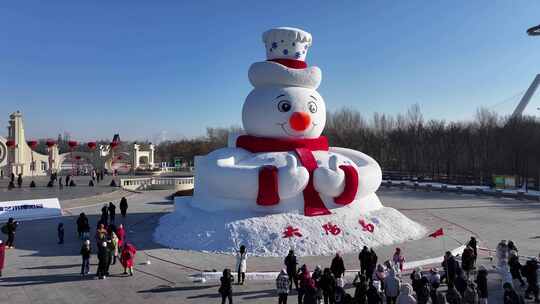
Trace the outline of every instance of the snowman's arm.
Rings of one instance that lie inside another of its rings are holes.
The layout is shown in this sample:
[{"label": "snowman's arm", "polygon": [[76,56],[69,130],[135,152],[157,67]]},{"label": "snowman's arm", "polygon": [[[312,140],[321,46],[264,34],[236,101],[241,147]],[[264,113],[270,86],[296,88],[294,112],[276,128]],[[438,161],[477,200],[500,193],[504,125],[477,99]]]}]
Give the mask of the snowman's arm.
[{"label": "snowman's arm", "polygon": [[335,147],[330,147],[329,151],[338,154],[342,155],[352,160],[358,166],[358,177],[359,181],[358,190],[355,197],[362,197],[375,192],[379,187],[382,181],[382,171],[378,163],[371,157],[361,152],[347,148]]},{"label": "snowman's arm", "polygon": [[201,186],[201,188],[211,189],[212,194],[227,198],[240,199],[256,199],[258,191],[258,177],[260,168],[255,166],[239,166],[238,162],[243,159],[252,156],[252,153],[240,148],[223,148],[212,152],[205,156],[196,157],[196,166],[197,174],[200,178],[199,183],[196,187]]}]

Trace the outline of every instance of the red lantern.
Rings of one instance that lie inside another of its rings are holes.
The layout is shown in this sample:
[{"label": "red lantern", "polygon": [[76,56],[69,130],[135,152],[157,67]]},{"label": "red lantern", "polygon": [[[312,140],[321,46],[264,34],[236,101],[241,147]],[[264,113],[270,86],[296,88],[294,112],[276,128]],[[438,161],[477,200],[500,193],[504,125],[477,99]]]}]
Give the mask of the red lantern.
[{"label": "red lantern", "polygon": [[114,149],[118,146],[119,142],[117,141],[113,141],[110,143],[110,147],[113,149]]},{"label": "red lantern", "polygon": [[52,148],[56,143],[54,140],[50,140],[50,139],[46,141],[46,144],[48,148]]},{"label": "red lantern", "polygon": [[31,141],[27,141],[28,146],[33,150],[37,147],[38,142],[34,140],[29,140]]},{"label": "red lantern", "polygon": [[15,141],[13,140],[7,140],[6,142],[6,146],[9,148],[14,148],[15,146]]},{"label": "red lantern", "polygon": [[90,150],[92,150],[96,149],[97,145],[96,142],[88,142],[87,145]]},{"label": "red lantern", "polygon": [[77,141],[68,141],[68,146],[72,149],[73,149],[78,145]]},{"label": "red lantern", "polygon": [[80,160],[81,158],[81,156],[76,156],[75,158],[76,160]]}]

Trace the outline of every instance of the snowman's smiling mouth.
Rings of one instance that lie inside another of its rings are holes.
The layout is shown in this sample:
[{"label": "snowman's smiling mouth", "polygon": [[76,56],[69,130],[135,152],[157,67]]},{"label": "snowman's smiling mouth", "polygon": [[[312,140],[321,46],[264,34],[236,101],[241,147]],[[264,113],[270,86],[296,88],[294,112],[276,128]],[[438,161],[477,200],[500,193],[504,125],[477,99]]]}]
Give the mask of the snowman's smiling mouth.
[{"label": "snowman's smiling mouth", "polygon": [[307,133],[313,129],[313,128],[318,125],[314,122],[312,122],[310,127],[303,131],[299,134],[291,130],[288,130],[287,125],[287,123],[277,123],[277,125],[281,126],[282,129],[286,135],[294,137],[303,137],[305,133]]}]

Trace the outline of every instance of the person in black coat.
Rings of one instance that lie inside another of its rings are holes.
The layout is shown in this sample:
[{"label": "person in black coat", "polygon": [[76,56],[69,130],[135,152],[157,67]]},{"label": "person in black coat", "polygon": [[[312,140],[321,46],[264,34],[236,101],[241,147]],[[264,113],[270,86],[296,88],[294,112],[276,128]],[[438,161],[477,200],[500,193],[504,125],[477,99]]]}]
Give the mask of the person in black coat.
[{"label": "person in black coat", "polygon": [[323,294],[324,304],[334,304],[335,300],[335,295],[336,281],[334,277],[331,272],[330,268],[325,268],[323,272],[323,274],[319,282],[319,287],[322,291]]},{"label": "person in black coat", "polygon": [[98,244],[98,251],[97,255],[98,259],[98,267],[96,275],[99,279],[105,279],[106,277],[108,258],[109,260],[109,250],[106,242],[102,242],[101,244]]},{"label": "person in black coat", "polygon": [[458,269],[459,269],[459,264],[455,259],[451,252],[447,251],[445,254],[444,260],[442,263],[442,265],[445,271],[445,277],[448,284],[453,283],[456,277]]},{"label": "person in black coat", "polygon": [[22,173],[19,173],[18,176],[17,180],[18,188],[21,188],[22,187],[23,179],[22,177]]},{"label": "person in black coat", "polygon": [[471,247],[473,251],[474,257],[475,264],[478,256],[478,243],[475,237],[473,236],[472,235],[468,243],[467,242],[467,246]]},{"label": "person in black coat", "polygon": [[367,270],[366,275],[367,280],[369,281],[373,280],[373,274],[375,270],[377,265],[378,259],[377,255],[373,249],[372,247],[370,250],[370,257]]},{"label": "person in black coat", "polygon": [[336,279],[341,277],[345,272],[346,269],[345,268],[344,262],[342,258],[339,253],[336,253],[336,254],[331,263],[331,267],[330,268],[332,273]]},{"label": "person in black coat", "polygon": [[528,286],[525,292],[525,299],[531,299],[531,293],[534,297],[535,302],[540,302],[539,296],[538,277],[538,259],[534,258],[527,261],[524,267],[524,274],[527,280]]},{"label": "person in black coat", "polygon": [[360,264],[360,268],[361,274],[366,275],[367,269],[368,269],[368,265],[370,262],[370,251],[369,251],[367,246],[364,246],[360,253],[359,253],[358,257]]},{"label": "person in black coat", "polygon": [[503,284],[504,293],[503,298],[503,304],[521,304],[525,302],[522,299],[513,288],[512,286],[513,285],[508,282],[507,282]]},{"label": "person in black coat", "polygon": [[122,197],[120,201],[120,205],[119,205],[122,217],[124,217],[125,218],[127,214],[128,204],[127,199],[124,197]]},{"label": "person in black coat", "polygon": [[110,220],[110,223],[114,223],[115,222],[116,206],[111,202],[110,202],[108,207],[108,211]]},{"label": "person in black coat", "polygon": [[229,304],[232,304],[232,286],[234,281],[234,277],[231,274],[231,273],[230,269],[224,269],[223,272],[222,276],[220,279],[220,285],[219,290],[218,290],[222,298],[222,304],[225,304],[227,298]]},{"label": "person in black coat", "polygon": [[376,288],[373,283],[373,280],[371,280],[369,284],[368,290],[367,293],[367,304],[383,304],[383,299],[381,295]]},{"label": "person in black coat", "polygon": [[287,274],[289,278],[289,289],[292,289],[292,285],[294,281],[295,288],[298,289],[297,267],[298,264],[297,259],[295,255],[293,250],[290,250],[287,256],[284,261],[284,263],[286,267]]},{"label": "person in black coat", "polygon": [[14,248],[14,243],[16,230],[18,225],[18,221],[14,221],[14,219],[10,217],[5,225],[5,231],[8,237],[5,244],[5,248],[7,249]]},{"label": "person in black coat", "polygon": [[471,247],[467,246],[463,251],[461,261],[462,259],[462,270],[466,272],[464,273],[467,275],[467,279],[469,277],[469,273],[473,270],[475,262],[475,258],[473,249]]},{"label": "person in black coat", "polygon": [[108,225],[108,205],[106,204],[105,203],[101,210],[101,217],[100,222],[105,225]]},{"label": "person in black coat", "polygon": [[521,275],[522,265],[520,264],[519,257],[516,252],[512,250],[509,255],[508,264],[512,278],[519,281],[521,285],[521,287],[525,287],[525,283]]},{"label": "person in black coat", "polygon": [[480,266],[477,274],[476,281],[478,291],[478,295],[480,304],[485,303],[487,303],[488,293],[488,288],[487,277],[488,273],[486,268],[484,266]]}]

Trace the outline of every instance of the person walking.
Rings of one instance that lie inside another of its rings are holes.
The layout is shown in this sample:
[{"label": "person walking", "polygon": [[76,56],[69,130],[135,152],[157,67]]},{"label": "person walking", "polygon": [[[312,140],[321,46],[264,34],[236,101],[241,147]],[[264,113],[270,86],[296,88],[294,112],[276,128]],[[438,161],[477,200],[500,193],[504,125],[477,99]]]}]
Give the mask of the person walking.
[{"label": "person walking", "polygon": [[18,176],[17,180],[18,188],[21,188],[22,187],[23,179],[22,177],[22,173],[19,173]]},{"label": "person walking", "polygon": [[363,246],[363,248],[359,254],[358,257],[360,265],[360,270],[361,274],[366,275],[367,269],[370,262],[370,251],[369,251],[367,246]]},{"label": "person walking", "polygon": [[433,304],[437,304],[438,298],[437,293],[438,289],[440,286],[441,278],[439,272],[437,268],[432,268],[430,271],[429,279],[429,283],[431,287],[430,290],[430,296],[432,303]]},{"label": "person walking", "polygon": [[332,260],[330,268],[336,280],[342,276],[345,272],[345,267],[343,259],[338,251],[335,256]]},{"label": "person walking", "polygon": [[374,280],[369,281],[369,285],[367,293],[367,304],[383,304],[383,299],[380,292],[374,284]]},{"label": "person walking", "polygon": [[278,276],[276,280],[276,289],[278,296],[278,304],[287,304],[287,302],[289,291],[289,278],[287,274],[287,270],[286,269],[282,269]]},{"label": "person walking", "polygon": [[99,279],[106,279],[107,262],[109,254],[108,251],[107,243],[108,242],[104,241],[100,243],[99,242],[97,255],[98,257],[98,267],[96,275]]},{"label": "person walking", "polygon": [[448,282],[448,286],[446,295],[446,299],[449,304],[461,304],[462,302],[462,297],[458,291],[455,287],[453,283],[453,282],[449,283]]},{"label": "person walking", "polygon": [[76,222],[77,228],[78,238],[82,240],[83,238],[83,232],[86,226],[87,223],[88,225],[88,220],[85,214],[86,213],[80,213],[79,217],[78,217]]},{"label": "person walking", "polygon": [[467,244],[468,247],[472,248],[474,257],[474,262],[476,265],[476,261],[478,256],[478,243],[475,237],[473,236],[471,236],[469,241]]},{"label": "person walking", "polygon": [[57,228],[58,244],[64,244],[64,225],[63,223],[59,223]]},{"label": "person walking", "polygon": [[98,228],[96,231],[96,240],[98,244],[101,244],[102,242],[106,242],[107,236],[107,231],[104,224],[99,224]]},{"label": "person walking", "polygon": [[63,190],[63,183],[61,175],[58,180],[58,185],[60,190]]},{"label": "person walking", "polygon": [[106,204],[105,203],[101,209],[101,214],[100,223],[107,225],[108,223],[108,205]]},{"label": "person walking", "polygon": [[378,259],[377,255],[372,247],[371,249],[370,247],[370,253],[369,257],[368,266],[366,273],[366,278],[368,281],[372,281],[373,279],[373,275],[375,271],[377,265]]},{"label": "person walking", "polygon": [[403,272],[403,268],[405,261],[405,259],[400,248],[396,248],[393,256],[392,259],[393,264],[397,266],[399,272]]},{"label": "person walking", "polygon": [[465,273],[467,278],[469,278],[469,273],[473,270],[475,261],[474,250],[470,247],[468,246],[463,250],[461,259],[462,261],[462,269]]},{"label": "person walking", "polygon": [[464,293],[463,300],[463,304],[478,304],[478,295],[475,284],[470,280],[468,280],[467,283],[467,287]]},{"label": "person walking", "polygon": [[68,174],[65,179],[65,185],[67,188],[70,184],[71,178],[71,176],[72,175]]},{"label": "person walking", "polygon": [[80,253],[82,258],[81,273],[79,273],[83,276],[87,275],[89,272],[90,263],[91,249],[90,240],[85,240],[81,248]]},{"label": "person walking", "polygon": [[526,263],[524,267],[524,274],[526,278],[528,286],[525,292],[525,299],[532,299],[531,294],[534,298],[535,303],[540,303],[539,295],[538,276],[538,260],[536,257],[529,259]]},{"label": "person walking", "polygon": [[477,274],[476,281],[478,291],[479,303],[480,304],[487,304],[488,302],[488,288],[487,277],[488,273],[486,268],[484,267],[486,266],[481,265]]},{"label": "person walking", "polygon": [[220,279],[220,286],[218,290],[221,296],[222,300],[221,304],[225,304],[227,298],[229,304],[233,303],[232,297],[232,293],[233,293],[232,287],[234,280],[234,279],[229,268],[223,270],[222,276]]},{"label": "person walking", "polygon": [[388,273],[384,280],[384,289],[387,302],[385,303],[390,304],[395,304],[397,298],[399,294],[400,286],[401,283],[397,276],[396,271],[394,268],[389,268]]},{"label": "person walking", "polygon": [[515,250],[511,250],[509,254],[508,263],[511,275],[513,280],[518,280],[520,283],[522,288],[526,285],[523,279],[521,274],[522,266],[519,260],[519,256]]},{"label": "person walking", "polygon": [[[418,304],[427,304],[429,301],[431,292],[428,278],[426,276],[422,276],[419,283],[418,289],[416,292],[416,296]],[[479,303],[474,303],[477,304]]]},{"label": "person walking", "polygon": [[398,298],[397,296],[396,304],[416,304],[417,302],[415,298],[413,297],[412,292],[412,287],[410,284],[406,283],[401,286],[400,292]]},{"label": "person walking", "polygon": [[332,274],[330,268],[326,268],[323,270],[323,274],[319,283],[319,287],[322,291],[323,296],[324,304],[334,304],[335,302],[335,293],[336,283],[335,279]]},{"label": "person walking", "polygon": [[311,276],[309,271],[307,265],[303,264],[299,270],[298,276],[299,278],[298,299],[298,304],[302,304],[304,299],[304,295],[305,295],[309,286],[311,280]]},{"label": "person walking", "polygon": [[112,202],[110,202],[108,207],[108,211],[110,220],[109,222],[112,224],[114,224],[115,223],[116,207]]},{"label": "person walking", "polygon": [[119,205],[121,213],[121,215],[124,219],[126,217],[128,208],[128,203],[126,198],[124,197],[122,197],[120,201],[120,205]]},{"label": "person walking", "polygon": [[124,228],[123,224],[120,224],[116,230],[116,234],[118,238],[118,247],[120,250],[123,246],[125,242],[126,233]]},{"label": "person walking", "polygon": [[298,288],[297,269],[298,262],[293,250],[291,249],[288,254],[284,261],[289,279],[289,288],[291,291],[293,282],[294,282],[295,288],[295,289],[299,289]]},{"label": "person walking", "polygon": [[448,284],[453,284],[456,277],[459,266],[459,265],[450,251],[447,251],[444,256],[444,260],[442,263],[442,267],[443,267],[445,271],[445,275],[444,275]]},{"label": "person walking", "polygon": [[115,232],[113,230],[111,233],[111,245],[112,255],[113,259],[111,265],[115,265],[116,263],[117,257],[118,259],[119,249],[118,245],[119,243],[118,238]]},{"label": "person walking", "polygon": [[367,302],[367,297],[368,285],[367,280],[365,275],[364,275],[360,272],[358,272],[353,281],[353,285],[355,288],[354,299],[355,303],[360,304],[366,304]]},{"label": "person walking", "polygon": [[237,253],[237,261],[236,265],[238,274],[238,285],[243,285],[245,282],[245,274],[247,270],[247,256],[246,247],[243,245],[241,245],[239,250]]},{"label": "person walking", "polygon": [[124,273],[122,274],[128,274],[128,269],[129,271],[129,275],[133,277],[133,271],[134,261],[136,253],[136,249],[132,244],[128,243],[123,247],[121,255],[121,263],[124,268]]},{"label": "person walking", "polygon": [[13,219],[14,218],[10,217],[7,222],[2,228],[2,232],[6,234],[7,234],[8,237],[5,244],[6,249],[9,249],[14,248],[15,235],[18,224],[18,222]]},{"label": "person walking", "polygon": [[503,297],[503,304],[523,304],[524,302],[523,298],[519,295],[517,293],[512,286],[512,284],[506,281],[503,285],[504,292]]}]

